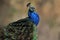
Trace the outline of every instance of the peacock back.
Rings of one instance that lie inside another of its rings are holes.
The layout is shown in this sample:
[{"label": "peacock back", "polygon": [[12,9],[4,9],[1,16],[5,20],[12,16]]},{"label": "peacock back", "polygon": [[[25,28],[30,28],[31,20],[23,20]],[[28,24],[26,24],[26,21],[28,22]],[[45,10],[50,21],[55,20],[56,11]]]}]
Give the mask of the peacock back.
[{"label": "peacock back", "polygon": [[15,22],[10,23],[9,25],[4,28],[4,40],[37,40],[37,32],[36,25],[27,17],[28,18],[21,19]]}]

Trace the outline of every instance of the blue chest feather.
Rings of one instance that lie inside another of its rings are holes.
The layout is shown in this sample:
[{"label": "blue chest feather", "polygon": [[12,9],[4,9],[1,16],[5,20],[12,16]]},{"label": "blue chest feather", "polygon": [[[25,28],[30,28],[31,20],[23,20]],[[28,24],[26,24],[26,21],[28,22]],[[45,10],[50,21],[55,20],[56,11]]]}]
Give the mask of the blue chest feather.
[{"label": "blue chest feather", "polygon": [[38,25],[39,21],[39,15],[35,12],[28,12],[29,19],[36,25]]}]

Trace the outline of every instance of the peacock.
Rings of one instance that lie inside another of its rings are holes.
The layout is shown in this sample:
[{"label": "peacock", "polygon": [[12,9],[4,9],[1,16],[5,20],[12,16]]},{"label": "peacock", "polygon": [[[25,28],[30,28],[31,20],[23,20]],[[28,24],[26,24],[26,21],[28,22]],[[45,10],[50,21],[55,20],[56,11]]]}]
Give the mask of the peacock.
[{"label": "peacock", "polygon": [[14,22],[10,23],[5,27],[4,28],[4,40],[37,40],[37,27],[36,26],[38,25],[40,18],[38,14],[35,10],[35,7],[32,6],[31,3],[29,3],[27,4],[28,12],[27,13],[28,15],[29,16],[23,19],[18,20]]}]

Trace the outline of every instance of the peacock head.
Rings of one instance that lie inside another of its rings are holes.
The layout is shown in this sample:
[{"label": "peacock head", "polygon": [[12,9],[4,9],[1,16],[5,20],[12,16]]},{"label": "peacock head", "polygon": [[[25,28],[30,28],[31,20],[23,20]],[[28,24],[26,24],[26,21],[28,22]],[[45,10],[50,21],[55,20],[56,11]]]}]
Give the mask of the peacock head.
[{"label": "peacock head", "polygon": [[34,12],[35,10],[35,8],[30,4],[32,3],[28,3],[27,6],[28,7],[30,12]]}]

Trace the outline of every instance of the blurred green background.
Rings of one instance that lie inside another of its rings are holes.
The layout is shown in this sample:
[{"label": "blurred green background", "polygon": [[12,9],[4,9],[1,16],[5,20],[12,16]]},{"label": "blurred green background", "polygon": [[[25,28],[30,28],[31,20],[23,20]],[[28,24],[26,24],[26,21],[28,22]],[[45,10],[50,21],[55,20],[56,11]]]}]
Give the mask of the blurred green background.
[{"label": "blurred green background", "polygon": [[27,3],[30,2],[31,2],[34,7],[35,5],[36,10],[38,13],[40,17],[40,22],[37,28],[38,30],[38,40],[60,40],[60,0],[0,0],[0,27],[6,26],[7,25],[12,22],[16,21],[23,18],[27,17],[27,13],[28,9],[26,6]]}]

